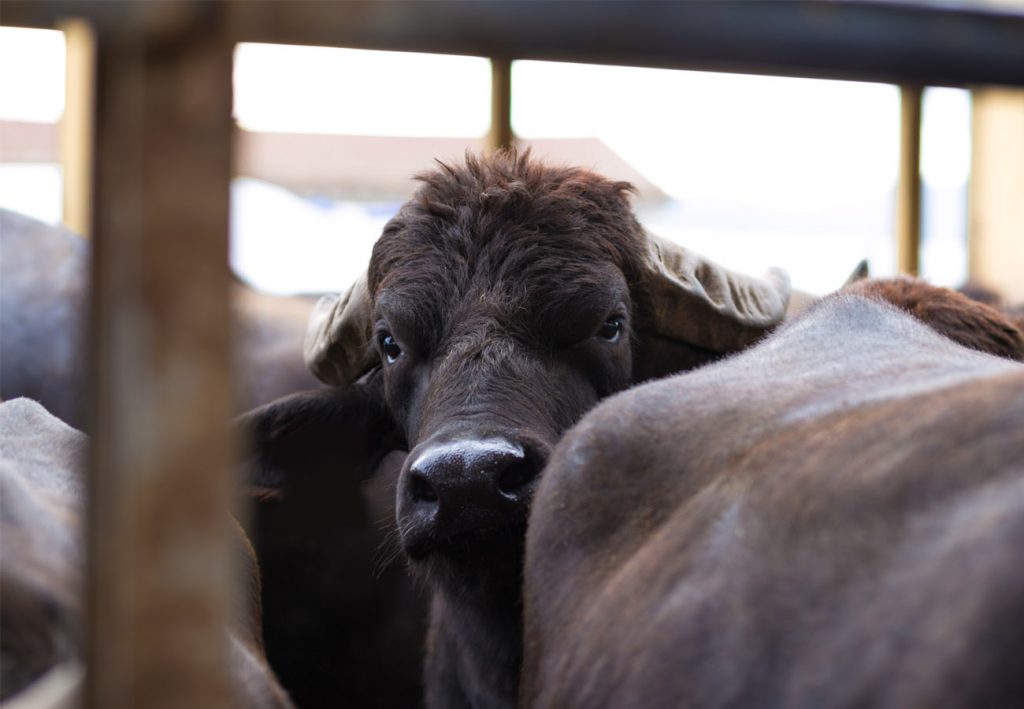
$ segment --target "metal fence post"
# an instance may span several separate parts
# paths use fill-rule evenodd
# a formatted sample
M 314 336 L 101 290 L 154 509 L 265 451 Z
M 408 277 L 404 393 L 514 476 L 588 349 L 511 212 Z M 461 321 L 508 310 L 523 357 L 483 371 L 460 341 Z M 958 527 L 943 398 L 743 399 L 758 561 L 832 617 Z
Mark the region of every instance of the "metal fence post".
M 228 510 L 230 497 L 228 287 L 227 254 L 231 129 L 231 47 L 225 38 L 219 5 L 171 7 L 177 22 L 139 28 L 98 30 L 97 58 L 92 329 L 92 463 L 90 472 L 88 614 L 89 619 L 87 705 L 93 709 L 200 709 L 229 706 L 226 626 L 230 574 Z
M 491 94 L 491 126 L 488 137 L 488 146 L 491 151 L 511 147 L 515 138 L 511 126 L 511 60 L 504 58 L 490 58 L 492 79 Z
M 920 160 L 922 87 L 917 85 L 901 85 L 900 90 L 901 101 L 899 174 L 897 186 L 896 221 L 897 271 L 917 276 L 920 264 L 921 221 L 920 216 L 921 200 Z

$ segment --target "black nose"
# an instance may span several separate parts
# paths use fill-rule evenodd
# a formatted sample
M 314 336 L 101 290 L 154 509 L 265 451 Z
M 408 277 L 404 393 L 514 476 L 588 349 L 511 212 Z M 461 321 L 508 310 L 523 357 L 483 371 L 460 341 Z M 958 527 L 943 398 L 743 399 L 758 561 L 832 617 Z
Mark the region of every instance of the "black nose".
M 516 520 L 525 520 L 525 512 L 542 462 L 537 455 L 520 444 L 504 438 L 454 440 L 430 444 L 412 453 L 399 498 L 399 517 L 407 523 L 402 525 L 408 532 L 407 547 L 440 542 L 462 533 L 496 531 Z
M 416 455 L 409 469 L 409 486 L 413 501 L 443 505 L 501 509 L 509 502 L 519 502 L 524 489 L 537 475 L 538 469 L 528 457 L 522 446 L 503 439 L 453 441 L 432 446 Z

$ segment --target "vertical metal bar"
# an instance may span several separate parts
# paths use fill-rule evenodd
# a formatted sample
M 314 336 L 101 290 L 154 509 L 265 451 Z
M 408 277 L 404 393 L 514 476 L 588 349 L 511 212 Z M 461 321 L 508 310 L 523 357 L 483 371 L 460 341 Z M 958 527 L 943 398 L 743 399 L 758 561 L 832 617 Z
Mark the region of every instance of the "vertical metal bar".
M 66 57 L 65 90 L 65 109 L 60 125 L 60 159 L 63 181 L 63 222 L 68 229 L 83 236 L 88 236 L 92 225 L 91 220 L 94 112 L 96 44 L 92 27 L 82 18 L 63 21 L 59 27 L 65 33 Z
M 503 58 L 491 58 L 492 79 L 491 92 L 491 126 L 488 138 L 488 146 L 491 151 L 507 148 L 512 146 L 514 139 L 511 123 L 511 60 Z
M 228 706 L 226 619 L 229 602 L 229 390 L 227 246 L 231 131 L 231 48 L 224 39 L 219 5 L 210 4 L 189 22 L 122 33 L 99 30 L 97 51 L 92 344 L 93 393 L 91 490 L 89 506 L 88 651 L 87 706 L 96 709 L 210 709 Z
M 900 272 L 915 275 L 919 272 L 921 234 L 920 229 L 921 188 L 920 173 L 920 151 L 922 86 L 903 84 L 900 88 L 901 99 L 899 175 L 897 189 L 896 220 L 897 268 Z

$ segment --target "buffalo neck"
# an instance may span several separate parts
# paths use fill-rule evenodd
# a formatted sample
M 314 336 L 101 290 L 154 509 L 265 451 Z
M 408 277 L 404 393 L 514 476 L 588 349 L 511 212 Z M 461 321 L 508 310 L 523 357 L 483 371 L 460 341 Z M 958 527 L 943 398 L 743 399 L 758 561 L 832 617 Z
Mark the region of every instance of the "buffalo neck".
M 486 590 L 465 594 L 450 590 L 437 589 L 433 596 L 426 668 L 427 706 L 432 709 L 443 707 L 471 707 L 478 709 L 497 707 L 515 707 L 517 703 L 522 650 L 522 603 L 521 582 L 517 579 L 484 584 Z

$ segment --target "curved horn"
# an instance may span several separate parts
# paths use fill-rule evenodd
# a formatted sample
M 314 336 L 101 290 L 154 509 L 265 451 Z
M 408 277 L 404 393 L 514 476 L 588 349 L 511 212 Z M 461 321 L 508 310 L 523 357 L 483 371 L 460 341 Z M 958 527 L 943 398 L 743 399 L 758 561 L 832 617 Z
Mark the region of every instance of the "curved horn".
M 734 272 L 676 244 L 649 234 L 648 284 L 653 312 L 650 327 L 657 335 L 721 353 L 736 351 L 756 340 L 783 320 L 790 297 L 789 275 L 778 269 L 771 269 L 760 278 Z
M 868 261 L 863 258 L 857 265 L 840 288 L 840 290 L 870 277 L 870 270 Z
M 307 367 L 320 380 L 329 384 L 343 386 L 350 384 L 371 368 L 377 361 L 370 348 L 372 336 L 371 303 L 365 273 L 345 293 L 338 296 L 324 296 L 317 304 L 311 314 L 304 345 L 304 356 Z

